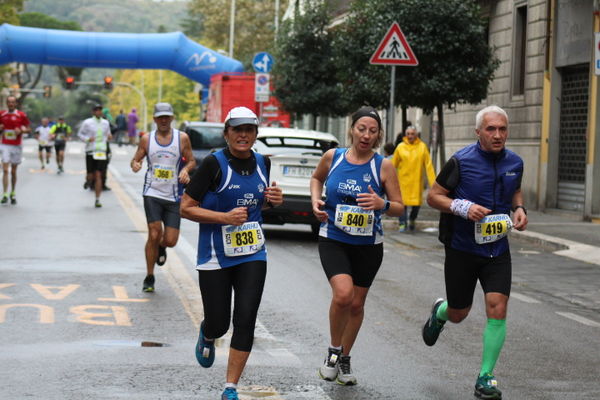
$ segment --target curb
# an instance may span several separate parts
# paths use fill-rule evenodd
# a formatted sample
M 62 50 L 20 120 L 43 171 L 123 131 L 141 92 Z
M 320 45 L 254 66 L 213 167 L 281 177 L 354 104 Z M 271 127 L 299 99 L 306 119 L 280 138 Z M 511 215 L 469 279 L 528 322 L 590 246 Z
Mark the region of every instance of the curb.
M 510 232 L 510 237 L 515 240 L 528 242 L 529 243 L 540 246 L 547 250 L 554 251 L 568 250 L 579 243 L 567 240 L 532 231 L 518 231 L 514 230 Z M 416 220 L 416 226 L 418 230 L 422 230 L 426 228 L 438 228 L 439 222 L 436 220 Z M 388 230 L 398 230 L 398 220 L 389 218 L 391 219 L 384 219 L 383 222 L 384 228 Z

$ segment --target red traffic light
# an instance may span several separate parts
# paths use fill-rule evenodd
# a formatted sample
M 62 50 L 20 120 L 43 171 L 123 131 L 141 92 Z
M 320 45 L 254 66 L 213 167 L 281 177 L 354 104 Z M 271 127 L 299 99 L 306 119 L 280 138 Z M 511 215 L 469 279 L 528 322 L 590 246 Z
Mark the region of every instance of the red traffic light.
M 45 85 L 43 88 L 43 97 L 48 98 L 50 98 L 52 95 L 52 86 L 50 85 Z
M 66 89 L 72 90 L 75 86 L 75 78 L 71 76 L 67 76 L 69 77 L 66 77 L 64 82 L 65 84 Z
M 104 79 L 104 88 L 107 89 L 112 89 L 113 85 L 113 77 L 111 76 L 105 76 Z

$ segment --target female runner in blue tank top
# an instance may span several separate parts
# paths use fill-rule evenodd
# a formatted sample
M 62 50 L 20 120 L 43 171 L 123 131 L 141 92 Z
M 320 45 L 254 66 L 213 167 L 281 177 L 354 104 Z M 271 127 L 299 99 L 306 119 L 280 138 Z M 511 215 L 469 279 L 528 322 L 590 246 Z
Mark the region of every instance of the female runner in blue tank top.
M 258 134 L 258 119 L 252 111 L 244 107 L 236 107 L 229 112 L 225 120 L 224 136 L 227 142 L 227 148 L 207 156 L 194 175 L 183 196 L 181 203 L 181 216 L 200 223 L 197 266 L 204 311 L 196 351 L 196 357 L 201 366 L 207 368 L 213 365 L 215 354 L 214 340 L 227 332 L 231 319 L 231 299 L 234 291 L 233 330 L 230 347 L 225 389 L 221 398 L 226 400 L 237 399 L 237 384 L 247 362 L 253 343 L 256 318 L 262 295 L 266 274 L 266 251 L 262 225 L 261 208 L 280 205 L 283 201 L 281 189 L 273 184 L 269 186 L 270 161 L 252 150 Z
M 319 252 L 322 265 L 333 291 L 333 295 L 329 310 L 331 342 L 325 362 L 318 371 L 321 378 L 345 385 L 353 385 L 357 383 L 350 366 L 350 352 L 363 322 L 365 301 L 369 289 L 381 264 L 383 256 L 383 234 L 381 218 L 383 212 L 392 217 L 403 215 L 404 208 L 395 169 L 390 161 L 374 151 L 382 142 L 383 134 L 380 116 L 373 107 L 362 107 L 352 115 L 352 123 L 349 133 L 350 148 L 331 149 L 324 154 L 311 179 L 311 195 L 314 214 L 321 223 L 319 235 Z M 322 199 L 324 185 L 326 200 Z

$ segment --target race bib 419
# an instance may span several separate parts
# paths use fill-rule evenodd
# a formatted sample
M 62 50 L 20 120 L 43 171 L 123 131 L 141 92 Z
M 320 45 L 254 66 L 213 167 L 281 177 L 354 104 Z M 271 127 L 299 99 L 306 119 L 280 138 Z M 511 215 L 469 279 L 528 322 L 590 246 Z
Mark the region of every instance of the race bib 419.
M 511 229 L 513 225 L 509 215 L 505 214 L 495 214 L 493 215 L 489 215 L 483 218 L 479 221 L 475 223 L 475 230 L 474 234 L 476 243 L 480 244 L 491 243 L 497 241 L 506 236 Z

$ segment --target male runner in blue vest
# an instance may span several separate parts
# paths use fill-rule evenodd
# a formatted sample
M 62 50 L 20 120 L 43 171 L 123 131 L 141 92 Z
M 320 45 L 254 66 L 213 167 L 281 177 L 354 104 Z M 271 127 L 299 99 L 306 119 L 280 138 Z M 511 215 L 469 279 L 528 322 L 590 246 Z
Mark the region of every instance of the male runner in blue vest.
M 480 110 L 476 117 L 476 133 L 479 141 L 460 150 L 446 163 L 429 192 L 427 200 L 429 205 L 441 211 L 439 240 L 445 245 L 445 277 L 447 300 L 440 298 L 435 301 L 429 318 L 422 329 L 423 339 L 428 346 L 434 345 L 447 320 L 457 324 L 466 318 L 471 308 L 476 284 L 478 279 L 483 289 L 487 316 L 487 322 L 483 335 L 483 352 L 481 368 L 475 384 L 475 396 L 484 399 L 501 399 L 502 394 L 497 385 L 493 370 L 505 340 L 507 307 L 511 284 L 511 259 L 508 240 L 506 235 L 511 227 L 521 231 L 525 229 L 528 222 L 521 189 L 523 162 L 518 155 L 504 148 L 508 134 L 508 116 L 504 110 L 496 106 L 490 106 Z M 512 220 L 507 217 L 513 211 Z

